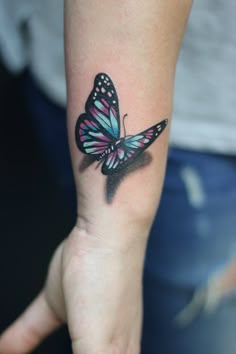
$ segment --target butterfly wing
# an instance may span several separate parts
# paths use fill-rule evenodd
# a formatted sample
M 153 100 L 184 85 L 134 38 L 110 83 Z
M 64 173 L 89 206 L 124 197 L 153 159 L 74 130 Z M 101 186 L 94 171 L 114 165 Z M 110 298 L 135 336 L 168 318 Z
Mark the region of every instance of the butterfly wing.
M 112 81 L 106 73 L 100 73 L 95 77 L 94 86 L 92 91 L 89 96 L 85 106 L 86 112 L 90 118 L 94 120 L 100 125 L 103 132 L 105 134 L 112 139 L 118 139 L 120 135 L 120 120 L 118 98 L 114 85 Z
M 78 147 L 82 152 L 86 154 L 93 155 L 97 158 L 108 148 L 110 141 L 110 137 L 105 134 L 96 120 L 92 119 L 85 113 L 81 115 L 77 121 L 75 131 L 76 142 Z
M 89 96 L 85 106 L 86 113 L 80 115 L 77 121 L 75 133 L 78 148 L 84 153 L 88 154 L 97 155 L 98 158 L 108 147 L 110 142 L 119 138 L 120 134 L 120 122 L 118 97 L 113 83 L 107 74 L 100 73 L 96 76 L 93 89 Z
M 133 136 L 128 136 L 123 139 L 120 144 L 118 144 L 116 149 L 109 154 L 103 164 L 102 169 L 102 173 L 106 175 L 110 175 L 115 173 L 130 165 L 134 160 L 136 158 L 146 149 L 158 138 L 165 128 L 167 126 L 168 120 L 166 119 L 140 133 Z

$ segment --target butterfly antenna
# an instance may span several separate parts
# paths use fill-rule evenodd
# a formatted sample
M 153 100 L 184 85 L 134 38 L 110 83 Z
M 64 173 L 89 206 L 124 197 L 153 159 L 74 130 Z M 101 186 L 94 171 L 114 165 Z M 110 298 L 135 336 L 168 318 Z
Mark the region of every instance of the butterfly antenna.
M 125 114 L 123 117 L 123 124 L 124 132 L 124 136 L 126 136 L 126 132 L 125 123 L 124 124 L 125 119 L 128 115 L 129 114 Z

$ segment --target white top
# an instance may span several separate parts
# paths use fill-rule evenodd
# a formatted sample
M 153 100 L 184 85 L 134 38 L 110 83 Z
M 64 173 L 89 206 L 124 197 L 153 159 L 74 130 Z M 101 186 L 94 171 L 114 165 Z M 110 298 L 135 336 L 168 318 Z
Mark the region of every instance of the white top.
M 43 92 L 56 103 L 62 106 L 66 106 L 66 91 L 64 61 L 63 28 L 63 0 L 0 0 L 0 53 L 9 70 L 15 72 L 19 72 L 27 65 Z
M 235 19 L 236 9 L 236 0 L 195 0 L 180 55 L 177 70 L 175 95 L 174 114 L 171 135 L 171 144 L 176 147 L 232 154 L 236 154 L 236 121 L 235 117 L 236 97 L 236 81 L 235 77 L 236 53 L 236 23 Z M 10 70 L 18 72 L 28 65 L 35 79 L 40 87 L 53 101 L 62 106 L 66 106 L 66 94 L 63 49 L 63 0 L 0 0 L 0 54 Z
M 236 102 L 236 22 L 235 18 L 236 12 L 236 0 L 195 0 L 188 26 L 183 43 L 177 68 L 174 108 L 174 115 L 171 138 L 172 145 L 180 147 L 224 153 L 236 154 L 236 116 L 235 112 Z

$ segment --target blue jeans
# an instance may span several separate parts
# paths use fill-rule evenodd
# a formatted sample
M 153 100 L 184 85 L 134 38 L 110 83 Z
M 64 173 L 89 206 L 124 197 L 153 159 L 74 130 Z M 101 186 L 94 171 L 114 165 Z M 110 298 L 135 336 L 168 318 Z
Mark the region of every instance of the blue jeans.
M 161 202 L 150 235 L 146 259 L 144 277 L 144 303 L 143 354 L 236 354 L 236 303 L 234 299 L 236 283 L 217 299 L 215 299 L 214 285 L 223 279 L 236 263 L 236 158 L 181 150 L 173 149 L 169 151 L 167 170 Z
M 236 354 L 236 305 L 234 301 L 234 287 L 227 289 L 216 300 L 214 289 L 216 282 L 222 280 L 236 257 L 236 158 L 170 148 L 166 175 L 161 203 L 151 231 L 147 252 L 144 275 L 144 319 L 142 343 L 142 354 Z M 54 172 L 56 181 L 65 192 L 72 213 L 75 213 L 75 193 L 67 141 L 65 110 L 50 102 L 37 88 L 29 77 L 26 84 L 26 90 L 33 121 L 39 140 Z

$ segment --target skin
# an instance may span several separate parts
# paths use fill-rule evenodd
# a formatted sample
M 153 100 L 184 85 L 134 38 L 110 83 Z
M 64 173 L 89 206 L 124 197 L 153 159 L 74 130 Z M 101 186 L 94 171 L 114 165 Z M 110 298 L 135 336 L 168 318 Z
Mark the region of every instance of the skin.
M 180 45 L 191 6 L 191 0 L 141 0 L 137 1 L 125 0 L 65 0 L 65 45 L 68 103 L 68 133 L 79 207 L 76 225 L 69 235 L 56 251 L 52 259 L 44 289 L 20 318 L 5 331 L 0 338 L 0 354 L 23 354 L 32 351 L 43 339 L 65 322 L 68 324 L 74 354 L 138 354 L 140 345 L 140 333 L 142 318 L 142 273 L 146 244 L 152 221 L 160 199 L 167 155 L 169 124 L 163 133 L 148 149 L 152 159 L 150 164 L 127 175 L 118 188 L 111 204 L 107 203 L 104 196 L 106 177 L 92 165 L 83 171 L 78 170 L 84 155 L 78 150 L 74 137 L 74 131 L 77 118 L 84 110 L 84 105 L 89 94 L 95 77 L 98 72 L 107 72 L 112 78 L 119 93 L 121 117 L 129 111 L 129 118 L 126 122 L 127 134 L 141 131 L 163 119 L 171 117 L 173 89 L 175 68 Z

